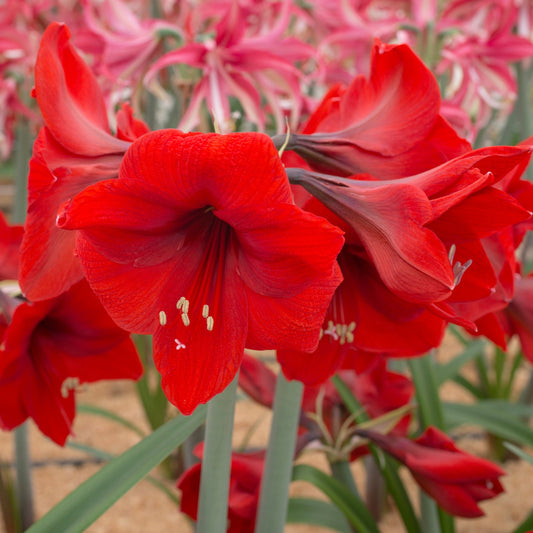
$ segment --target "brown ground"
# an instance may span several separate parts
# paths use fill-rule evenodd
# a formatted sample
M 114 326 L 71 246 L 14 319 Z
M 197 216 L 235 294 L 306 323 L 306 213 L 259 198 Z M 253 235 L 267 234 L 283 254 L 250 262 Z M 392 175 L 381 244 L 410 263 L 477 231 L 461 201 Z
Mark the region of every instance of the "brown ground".
M 142 481 L 128 493 L 88 529 L 88 533 L 148 533 L 171 532 L 188 533 L 192 531 L 187 521 L 165 494 L 146 481 Z M 59 465 L 54 462 L 70 459 L 87 458 L 86 454 L 67 448 L 63 449 L 43 437 L 31 423 L 30 430 L 32 459 L 40 464 L 34 468 L 35 502 L 37 515 L 40 516 L 87 478 L 99 469 L 100 465 L 87 463 L 82 466 Z M 510 533 L 524 518 L 533 506 L 533 466 L 522 462 L 509 462 L 504 465 L 508 475 L 504 478 L 505 494 L 483 505 L 487 514 L 485 518 L 473 520 L 458 520 L 457 533 Z M 85 414 L 78 414 L 75 424 L 75 441 L 117 454 L 139 441 L 136 434 L 103 418 Z M 77 401 L 103 406 L 146 428 L 141 407 L 135 394 L 133 384 L 126 382 L 94 384 L 87 391 L 79 393 Z M 250 444 L 259 446 L 266 442 L 269 428 L 270 412 L 244 399 L 238 403 L 235 426 L 235 444 L 241 443 L 251 425 L 259 422 L 252 435 Z M 400 521 L 394 512 L 388 512 L 381 523 L 381 533 L 394 533 L 404 531 Z M 0 462 L 12 461 L 13 455 L 12 436 L 8 433 L 0 433 Z M 483 439 L 464 439 L 459 443 L 460 447 L 479 455 L 483 455 L 487 452 Z M 315 489 L 299 481 L 291 486 L 293 494 L 322 497 Z M 306 526 L 287 526 L 286 533 L 328 533 L 325 529 Z M 319 455 L 308 454 L 304 459 L 325 468 Z M 357 479 L 362 481 L 364 475 L 360 465 L 355 465 L 354 470 Z M 451 394 L 457 399 L 457 392 L 452 390 Z M 410 489 L 414 489 L 409 480 Z

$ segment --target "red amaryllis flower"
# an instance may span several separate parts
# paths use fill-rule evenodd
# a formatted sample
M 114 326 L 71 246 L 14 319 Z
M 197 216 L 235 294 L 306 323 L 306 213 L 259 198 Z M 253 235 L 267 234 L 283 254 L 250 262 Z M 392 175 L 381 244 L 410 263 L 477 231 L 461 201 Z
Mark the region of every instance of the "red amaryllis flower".
M 321 202 L 302 195 L 301 206 L 325 217 L 346 231 L 346 245 L 338 259 L 345 277 L 328 310 L 323 328 L 323 342 L 342 341 L 357 349 L 397 356 L 417 355 L 438 344 L 441 340 L 445 321 L 454 321 L 462 325 L 470 324 L 456 314 L 450 304 L 481 299 L 489 294 L 498 281 L 480 239 L 529 218 L 531 214 L 510 196 L 492 186 L 529 160 L 529 148 L 495 147 L 469 153 L 423 173 L 397 180 L 380 181 L 368 175 L 340 178 L 293 169 L 286 170 L 292 182 L 302 185 Z M 341 357 L 332 358 L 332 364 L 339 366 Z M 450 258 L 453 249 L 455 257 Z M 328 371 L 322 367 L 325 376 Z
M 228 524 L 227 533 L 249 533 L 254 530 L 259 496 L 260 483 L 264 466 L 264 451 L 254 452 L 232 453 L 231 464 L 228 506 Z M 180 510 L 197 521 L 201 470 L 201 464 L 195 464 L 177 480 L 177 487 L 181 492 Z M 195 448 L 194 453 L 199 458 L 203 458 L 203 442 Z
M 469 518 L 473 518 L 485 515 L 477 503 L 494 497 L 504 491 L 499 478 L 506 474 L 501 468 L 487 460 L 470 455 L 457 448 L 451 439 L 436 428 L 430 427 L 414 441 L 400 436 L 387 435 L 367 430 L 358 430 L 357 434 L 368 439 L 408 467 L 417 483 L 446 511 L 453 515 Z
M 96 79 L 70 42 L 70 32 L 66 26 L 53 22 L 43 35 L 35 67 L 35 87 L 34 91 L 45 123 L 34 145 L 28 180 L 28 209 L 21 255 L 20 285 L 25 295 L 32 301 L 48 299 L 59 295 L 82 278 L 81 266 L 74 254 L 75 233 L 61 230 L 55 226 L 58 207 L 89 184 L 116 176 L 122 156 L 133 139 L 148 131 L 146 125 L 133 119 L 131 109 L 126 105 L 117 115 L 118 135 L 111 134 L 103 95 Z
M 393 179 L 422 172 L 470 150 L 470 145 L 456 134 L 450 125 L 439 115 L 440 93 L 436 80 L 431 72 L 407 45 L 387 45 L 376 41 L 372 51 L 370 77 L 357 76 L 347 88 L 340 85 L 332 87 L 311 117 L 301 133 L 291 135 L 287 149 L 293 150 L 307 161 L 317 171 L 346 176 L 367 172 L 381 179 Z
M 186 414 L 223 390 L 236 374 L 245 346 L 254 349 L 289 347 L 311 352 L 317 345 L 320 326 L 331 295 L 341 279 L 335 259 L 343 243 L 342 232 L 323 219 L 303 211 L 294 205 L 286 174 L 273 144 L 267 136 L 254 133 L 230 134 L 184 134 L 175 130 L 163 130 L 144 136 L 133 144 L 124 157 L 118 180 L 104 181 L 88 188 L 66 204 L 57 221 L 60 228 L 80 230 L 77 247 L 87 278 L 113 318 L 127 330 L 154 334 L 154 359 L 163 377 L 162 385 L 169 400 Z
M 15 308 L 12 319 L 5 332 L 0 350 L 0 426 L 4 429 L 12 429 L 31 417 L 43 433 L 60 445 L 64 444 L 70 432 L 75 413 L 75 389 L 82 384 L 104 379 L 115 379 L 119 378 L 138 379 L 142 373 L 142 366 L 128 333 L 116 326 L 89 287 L 86 281 L 81 281 L 58 298 L 35 303 L 23 302 Z

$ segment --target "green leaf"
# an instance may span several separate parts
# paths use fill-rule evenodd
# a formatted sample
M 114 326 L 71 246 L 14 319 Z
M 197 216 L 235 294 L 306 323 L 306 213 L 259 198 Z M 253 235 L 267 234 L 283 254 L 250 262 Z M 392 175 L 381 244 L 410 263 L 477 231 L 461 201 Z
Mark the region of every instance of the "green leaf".
M 324 493 L 342 512 L 359 533 L 379 533 L 377 525 L 365 504 L 342 484 L 338 481 L 316 468 L 309 465 L 299 464 L 294 467 L 293 472 L 293 481 L 306 481 L 312 484 Z
M 435 364 L 435 374 L 438 384 L 440 385 L 456 376 L 464 366 L 478 356 L 482 352 L 485 345 L 485 340 L 477 340 L 468 344 L 463 352 L 444 364 Z
M 434 370 L 434 364 L 430 355 L 427 355 L 423 357 L 410 359 L 408 362 L 415 388 L 420 420 L 423 427 L 434 426 L 440 429 L 444 428 L 444 420 L 438 388 L 438 382 Z
M 72 441 L 67 443 L 67 447 L 81 451 L 82 451 L 94 457 L 108 462 L 117 457 L 103 450 Z M 152 476 L 146 476 L 146 480 L 163 492 L 177 505 L 179 505 L 179 499 L 176 494 L 167 487 L 164 483 Z
M 353 533 L 346 518 L 340 510 L 334 505 L 325 501 L 303 498 L 290 498 L 289 503 L 287 519 L 287 523 L 300 523 L 313 525 L 326 528 L 343 533 Z
M 26 533 L 81 533 L 132 487 L 142 479 L 204 422 L 206 414 L 206 406 L 200 405 L 190 417 L 180 416 L 173 419 L 105 466 L 60 502 L 29 529 Z
M 457 375 L 453 377 L 453 381 L 462 387 L 471 394 L 474 398 L 478 399 L 482 399 L 485 395 L 484 391 L 478 386 L 473 383 L 461 375 Z
M 100 407 L 88 404 L 77 404 L 77 413 L 83 413 L 90 414 L 103 417 L 118 423 L 134 432 L 142 438 L 146 436 L 145 432 L 133 423 L 111 411 Z
M 369 445 L 371 451 L 378 465 L 385 480 L 387 488 L 395 503 L 406 529 L 410 533 L 422 533 L 419 521 L 405 487 L 404 483 L 400 477 L 394 460 L 383 452 L 383 451 L 374 445 Z
M 518 457 L 528 462 L 533 465 L 533 456 L 527 453 L 523 450 L 517 446 L 511 443 L 505 442 L 502 444 L 510 451 Z
M 530 409 L 530 407 L 503 401 L 491 400 L 487 400 L 474 404 L 443 403 L 443 408 L 448 428 L 452 428 L 464 424 L 471 424 L 483 427 L 487 431 L 506 440 L 529 446 L 533 445 L 533 430 L 527 426 L 521 418 L 526 409 Z

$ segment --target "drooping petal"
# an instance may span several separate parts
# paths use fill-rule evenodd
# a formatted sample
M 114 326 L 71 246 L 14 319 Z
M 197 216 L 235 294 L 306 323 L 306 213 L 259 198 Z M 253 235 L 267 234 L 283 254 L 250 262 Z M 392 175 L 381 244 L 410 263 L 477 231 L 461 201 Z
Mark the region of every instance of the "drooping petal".
M 394 181 L 383 185 L 378 182 L 359 182 L 351 179 L 346 187 L 343 182 L 338 184 L 333 180 L 304 176 L 301 180 L 292 182 L 301 184 L 333 212 L 345 221 L 361 240 L 388 288 L 406 300 L 421 303 L 441 300 L 449 296 L 454 285 L 446 250 L 437 235 L 423 226 L 432 220 L 432 210 L 428 199 L 421 190 L 409 184 Z

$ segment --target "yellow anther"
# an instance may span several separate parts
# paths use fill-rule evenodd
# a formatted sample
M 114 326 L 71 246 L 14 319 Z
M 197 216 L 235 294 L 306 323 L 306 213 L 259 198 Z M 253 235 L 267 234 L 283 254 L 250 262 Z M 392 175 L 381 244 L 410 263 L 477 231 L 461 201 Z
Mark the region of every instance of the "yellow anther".
M 182 311 L 184 314 L 188 314 L 189 308 L 189 300 L 185 299 L 182 306 Z
M 207 319 L 209 315 L 209 305 L 205 304 L 203 307 L 202 312 L 202 317 L 205 319 Z
M 164 311 L 160 311 L 159 314 L 159 321 L 161 326 L 162 326 L 166 325 L 167 321 L 167 317 L 165 312 Z
M 208 331 L 212 331 L 214 326 L 214 319 L 212 316 L 208 316 L 206 320 L 207 322 L 207 329 Z
M 177 302 L 176 307 L 178 310 L 182 308 L 183 305 L 186 300 L 186 298 L 182 296 Z
M 183 322 L 186 327 L 190 325 L 190 320 L 187 314 L 186 313 L 182 313 L 181 316 Z

